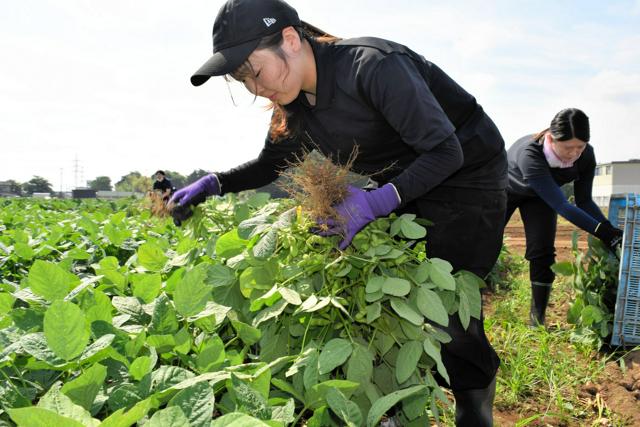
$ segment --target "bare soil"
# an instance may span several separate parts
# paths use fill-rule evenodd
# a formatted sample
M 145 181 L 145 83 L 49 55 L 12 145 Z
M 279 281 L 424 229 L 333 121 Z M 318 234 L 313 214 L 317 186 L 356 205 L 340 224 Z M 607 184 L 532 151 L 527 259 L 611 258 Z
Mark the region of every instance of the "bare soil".
M 640 426 L 640 350 L 636 350 L 629 353 L 622 359 L 623 363 L 612 361 L 607 363 L 603 375 L 597 384 L 587 383 L 581 388 L 581 396 L 589 401 L 594 408 L 605 407 L 623 417 L 628 426 Z
M 560 217 L 559 216 L 557 228 L 555 244 L 556 250 L 556 261 L 569 261 L 573 259 L 572 248 L 572 240 L 573 232 L 577 231 L 579 235 L 578 248 L 585 250 L 587 247 L 587 233 L 579 229 L 572 224 Z M 526 242 L 524 228 L 519 212 L 516 211 L 507 225 L 505 229 L 505 243 L 512 252 L 520 255 L 524 255 L 526 247 Z

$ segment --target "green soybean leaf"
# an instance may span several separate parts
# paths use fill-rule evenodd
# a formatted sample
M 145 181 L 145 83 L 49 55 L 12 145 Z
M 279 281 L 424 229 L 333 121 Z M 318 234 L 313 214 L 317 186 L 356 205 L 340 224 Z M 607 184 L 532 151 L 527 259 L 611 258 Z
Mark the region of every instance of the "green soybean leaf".
M 365 300 L 368 302 L 374 302 L 380 300 L 383 296 L 384 298 L 384 294 L 381 289 L 380 291 L 370 293 L 366 293 L 365 296 Z
M 193 373 L 183 368 L 177 366 L 163 365 L 156 370 L 152 372 L 152 391 L 162 391 L 196 376 Z
M 309 407 L 315 409 L 322 405 L 324 405 L 326 401 L 326 396 L 330 389 L 338 389 L 344 394 L 347 399 L 350 399 L 353 394 L 358 388 L 360 384 L 350 381 L 333 379 L 335 380 L 327 380 L 315 385 L 308 392 L 306 396 L 307 397 L 306 402 Z
M 115 335 L 111 334 L 105 334 L 96 340 L 92 343 L 84 350 L 80 356 L 79 361 L 84 363 L 85 362 L 91 362 L 89 361 L 98 362 L 96 360 L 92 360 L 102 354 L 104 354 L 104 350 L 111 350 L 111 343 L 115 340 Z M 118 361 L 118 357 L 114 357 L 118 354 L 114 349 L 114 353 L 109 353 L 110 357 L 114 358 Z
M 54 384 L 39 401 L 37 407 L 50 410 L 62 416 L 67 417 L 80 423 L 88 427 L 92 427 L 96 426 L 100 423 L 99 420 L 92 418 L 89 412 L 81 406 L 77 405 L 68 397 L 60 391 L 60 384 Z
M 254 290 L 267 290 L 272 288 L 277 268 L 271 263 L 265 263 L 264 265 L 260 266 L 249 267 L 242 272 L 239 279 L 240 285 L 240 291 L 245 298 L 249 298 Z
M 419 417 L 424 414 L 431 397 L 426 389 L 423 393 L 418 393 L 403 400 L 402 404 L 402 408 L 403 412 L 407 418 L 411 421 L 415 420 Z M 422 420 L 422 424 L 417 425 L 426 425 L 426 421 Z
M 240 238 L 249 240 L 250 239 L 258 234 L 262 233 L 270 227 L 270 213 L 263 213 L 254 216 L 242 221 L 237 228 L 238 235 Z
M 278 378 L 271 378 L 271 382 L 276 388 L 289 394 L 299 401 L 304 403 L 304 398 L 300 394 L 291 384 L 285 381 Z
M 429 277 L 431 268 L 431 264 L 428 260 L 421 263 L 413 272 L 413 279 L 418 283 L 422 283 L 426 282 Z
M 299 293 L 292 289 L 291 289 L 283 287 L 282 288 L 278 288 L 278 292 L 282 297 L 282 298 L 290 304 L 295 305 L 300 305 L 302 304 L 302 300 Z
M 80 308 L 71 302 L 57 300 L 48 308 L 45 314 L 43 328 L 48 345 L 58 357 L 68 361 L 73 359 L 81 354 L 89 342 L 90 332 L 84 314 Z
M 215 397 L 211 386 L 206 381 L 202 381 L 178 392 L 171 400 L 167 406 L 176 406 L 180 408 L 186 417 L 192 427 L 209 427 L 213 414 Z
M 142 274 L 130 276 L 132 283 L 133 295 L 141 299 L 147 304 L 152 302 L 158 295 L 161 289 L 162 281 L 160 274 L 155 273 L 151 274 Z
M 49 262 L 40 260 L 36 260 L 29 271 L 28 278 L 29 286 L 33 293 L 46 299 L 52 301 L 59 299 L 63 299 L 80 281 L 78 277 L 66 271 L 56 264 Z
M 373 374 L 373 360 L 374 358 L 371 352 L 368 348 L 360 344 L 354 344 L 353 351 L 347 363 L 346 375 L 346 379 L 350 381 L 356 382 L 362 385 L 368 382 L 370 382 Z
M 441 289 L 446 290 L 455 290 L 455 280 L 447 266 L 448 265 L 438 261 L 434 258 L 429 261 L 431 261 L 431 266 L 429 270 L 430 276 L 431 281 L 437 286 Z
M 271 411 L 268 406 L 266 399 L 258 392 L 242 381 L 235 375 L 231 375 L 231 381 L 233 388 L 237 409 L 241 411 L 257 417 L 261 419 L 269 419 L 271 415 Z
M 293 423 L 295 420 L 295 404 L 293 399 L 288 399 L 284 405 L 272 407 L 271 419 L 274 421 L 279 421 L 285 424 L 285 425 Z
M 312 416 L 307 421 L 307 427 L 322 427 L 334 425 L 336 423 L 332 420 L 329 408 L 325 405 L 326 406 L 321 406 L 315 409 Z
M 163 269 L 168 259 L 161 248 L 155 244 L 147 242 L 142 244 L 137 250 L 138 262 L 140 265 L 150 271 L 157 272 Z
M 236 279 L 235 270 L 224 265 L 216 264 L 209 267 L 207 275 L 206 282 L 213 287 L 228 286 L 232 285 Z
M 404 300 L 397 298 L 393 298 L 390 302 L 393 309 L 397 314 L 406 320 L 415 325 L 419 326 L 424 323 L 424 319 L 422 315 L 417 313 L 414 309 L 409 306 Z
M 224 344 L 218 335 L 214 335 L 204 344 L 196 359 L 196 364 L 200 373 L 211 372 L 215 370 L 224 363 L 225 357 L 225 353 Z
M 9 315 L 12 319 L 15 325 L 16 326 L 26 332 L 34 330 L 42 330 L 43 319 L 45 314 L 39 311 L 27 308 L 22 307 L 18 307 L 10 311 Z
M 87 319 L 90 323 L 101 320 L 111 324 L 113 316 L 112 312 L 114 308 L 109 297 L 103 292 L 99 290 L 94 290 L 92 295 L 87 297 L 86 303 L 83 307 Z
M 603 317 L 603 313 L 600 308 L 594 305 L 587 305 L 582 309 L 581 313 L 582 321 L 585 326 L 590 326 L 595 323 L 602 321 Z
M 211 288 L 204 283 L 207 273 L 207 264 L 200 264 L 185 274 L 182 279 L 177 285 L 173 294 L 173 298 L 176 309 L 182 316 L 187 317 L 197 314 L 203 310 L 211 296 Z
M 452 339 L 450 335 L 442 330 L 433 326 L 433 325 L 429 324 L 425 324 L 425 330 L 435 339 L 440 342 L 445 344 L 451 342 Z
M 271 229 L 260 239 L 252 249 L 253 255 L 257 258 L 267 258 L 271 256 L 275 251 L 277 244 L 277 230 Z
M 92 405 L 106 378 L 107 372 L 107 368 L 99 364 L 95 364 L 87 369 L 86 371 L 76 378 L 66 383 L 61 387 L 61 391 L 67 396 L 76 404 L 81 406 L 87 410 L 91 410 Z
M 318 354 L 317 350 L 314 349 L 307 358 L 305 365 L 305 369 L 303 375 L 303 384 L 305 389 L 309 390 L 317 384 L 319 379 Z
M 459 302 L 458 313 L 460 321 L 465 331 L 468 327 L 470 322 L 471 315 L 470 314 L 470 307 L 469 302 L 467 296 L 463 291 L 459 295 Z
M 480 320 L 481 314 L 481 308 L 482 302 L 480 290 L 484 285 L 484 281 L 473 273 L 466 271 L 461 271 L 456 276 L 455 280 L 460 293 L 464 293 L 466 295 L 469 307 L 470 316 Z
M 0 315 L 3 315 L 9 313 L 12 309 L 13 306 L 16 299 L 16 298 L 11 295 L 7 293 L 0 293 Z
M 233 412 L 217 418 L 212 421 L 211 427 L 274 427 L 260 420 L 249 415 L 239 412 Z
M 190 424 L 182 409 L 176 406 L 169 406 L 154 413 L 148 423 L 145 423 L 145 426 L 152 427 L 190 427 Z
M 351 354 L 353 349 L 351 343 L 345 339 L 335 338 L 326 343 L 321 351 L 318 361 L 319 371 L 320 374 L 325 374 L 330 372 L 337 367 L 342 365 L 348 358 Z
M 155 403 L 155 399 L 147 398 L 135 404 L 132 408 L 125 412 L 124 408 L 119 409 L 104 420 L 99 427 L 129 427 L 134 424 L 146 415 L 158 403 Z
M 151 372 L 152 368 L 151 364 L 152 362 L 151 357 L 147 356 L 140 356 L 134 360 L 131 364 L 129 368 L 129 372 L 134 380 L 139 381 L 146 375 Z
M 396 378 L 398 383 L 401 384 L 408 380 L 415 371 L 419 360 L 423 351 L 423 345 L 417 341 L 409 341 L 402 345 L 398 353 L 395 370 Z
M 20 346 L 29 354 L 37 359 L 45 362 L 53 366 L 62 366 L 67 363 L 65 360 L 57 356 L 50 348 L 47 343 L 44 333 L 39 332 L 37 333 L 32 333 L 25 335 L 20 338 Z
M 252 345 L 258 342 L 262 335 L 261 330 L 253 327 L 244 323 L 237 321 L 231 321 L 232 325 L 236 332 L 238 336 L 244 343 L 248 345 Z
M 11 418 L 18 426 L 33 427 L 50 427 L 54 426 L 77 427 L 86 427 L 85 425 L 68 417 L 63 416 L 47 409 L 36 407 L 24 407 L 26 408 L 8 409 L 8 412 Z
M 369 279 L 369 280 L 366 285 L 365 290 L 367 293 L 377 293 L 381 291 L 382 290 L 382 286 L 385 280 L 386 279 L 382 276 L 374 276 Z
M 241 253 L 242 253 L 248 242 L 249 241 L 241 239 L 238 235 L 237 229 L 235 229 L 222 235 L 216 242 L 216 255 L 222 258 L 231 258 Z
M 171 334 L 176 332 L 179 327 L 176 312 L 166 294 L 162 293 L 156 300 L 153 313 L 151 323 L 149 326 L 149 333 L 156 334 Z
M 416 304 L 419 310 L 426 318 L 444 326 L 448 326 L 449 318 L 447 311 L 444 306 L 442 301 L 437 293 L 422 286 L 421 285 L 416 294 Z
M 565 276 L 571 276 L 574 274 L 574 270 L 573 263 L 572 263 L 568 261 L 563 261 L 565 262 L 558 262 L 552 265 L 551 268 L 555 273 Z
M 109 393 L 107 404 L 111 411 L 116 411 L 120 409 L 126 408 L 143 400 L 147 392 L 136 385 L 129 383 L 124 383 L 117 386 Z
M 411 286 L 410 282 L 404 279 L 391 277 L 384 278 L 382 286 L 382 292 L 389 295 L 398 296 L 404 296 L 408 294 L 411 290 Z
M 361 411 L 356 403 L 348 400 L 345 397 L 337 388 L 332 388 L 327 391 L 326 400 L 329 407 L 340 419 L 346 423 L 345 425 L 349 427 L 357 427 L 361 426 L 363 420 Z
M 405 219 L 400 223 L 400 229 L 403 235 L 408 239 L 420 239 L 426 237 L 426 228 L 422 226 L 411 220 Z
M 435 361 L 438 373 L 449 383 L 450 383 L 449 377 L 445 367 L 442 361 L 440 351 L 440 343 L 428 338 L 424 340 L 423 345 L 424 352 Z
M 366 309 L 366 322 L 370 324 L 380 317 L 381 313 L 381 306 L 380 302 L 375 302 L 375 303 L 367 305 L 365 311 Z
M 117 258 L 112 256 L 103 258 L 99 261 L 98 266 L 100 267 L 96 267 L 96 273 L 105 276 L 103 277 L 121 289 L 125 286 L 126 282 L 125 276 L 120 272 L 120 266 Z
M 417 385 L 405 389 L 399 390 L 382 397 L 375 401 L 369 411 L 367 418 L 367 427 L 375 427 L 385 413 L 396 404 L 402 400 L 408 397 L 418 393 L 426 389 L 426 385 Z
M 17 255 L 21 258 L 22 258 L 26 260 L 31 260 L 34 256 L 35 255 L 33 250 L 28 244 L 20 242 L 16 242 L 14 246 L 14 250 L 16 254 Z
M 252 321 L 252 325 L 255 327 L 268 320 L 279 316 L 285 309 L 288 304 L 285 300 L 278 300 L 275 304 L 260 311 Z
M 122 228 L 110 222 L 104 225 L 103 231 L 104 235 L 108 238 L 111 243 L 116 246 L 122 246 L 126 239 L 131 236 L 131 232 L 125 228 Z

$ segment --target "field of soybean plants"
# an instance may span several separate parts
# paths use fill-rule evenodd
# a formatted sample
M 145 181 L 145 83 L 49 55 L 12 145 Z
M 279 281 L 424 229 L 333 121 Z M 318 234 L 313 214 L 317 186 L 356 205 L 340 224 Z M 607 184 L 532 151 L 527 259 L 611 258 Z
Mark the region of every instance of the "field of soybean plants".
M 439 326 L 446 326 L 450 315 L 457 315 L 465 326 L 472 317 L 479 318 L 483 305 L 487 334 L 501 357 L 494 414 L 496 425 L 620 426 L 640 424 L 640 354 L 636 349 L 610 349 L 598 334 L 606 332 L 606 313 L 597 318 L 588 292 L 574 285 L 591 272 L 582 259 L 557 266 L 567 277 L 556 281 L 547 328 L 530 329 L 526 321 L 529 299 L 526 264 L 506 246 L 491 280 L 490 289 L 481 297 L 482 280 L 467 272 L 454 273 L 449 262 L 425 256 L 425 224 L 410 215 L 377 219 L 364 229 L 345 252 L 336 250 L 337 237 L 325 238 L 308 231 L 314 224 L 291 199 L 271 200 L 266 193 L 248 193 L 206 201 L 180 229 L 170 219 L 153 217 L 145 204 L 136 200 L 99 201 L 0 199 L 0 425 L 39 426 L 377 426 L 391 416 L 401 426 L 453 425 L 452 395 L 433 378 L 449 379 L 440 357 L 440 346 L 451 339 Z

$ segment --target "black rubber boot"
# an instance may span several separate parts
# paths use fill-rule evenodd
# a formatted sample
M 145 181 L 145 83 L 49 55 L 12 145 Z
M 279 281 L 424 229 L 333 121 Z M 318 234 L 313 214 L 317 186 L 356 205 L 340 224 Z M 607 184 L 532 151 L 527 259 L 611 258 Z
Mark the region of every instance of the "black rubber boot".
M 489 427 L 493 426 L 493 416 L 492 412 L 495 395 L 496 381 L 495 377 L 487 388 L 479 389 L 473 389 L 461 391 L 452 390 L 456 403 L 456 427 Z
M 532 295 L 530 313 L 530 327 L 544 326 L 545 322 L 545 314 L 551 290 L 552 284 L 553 283 L 531 282 Z

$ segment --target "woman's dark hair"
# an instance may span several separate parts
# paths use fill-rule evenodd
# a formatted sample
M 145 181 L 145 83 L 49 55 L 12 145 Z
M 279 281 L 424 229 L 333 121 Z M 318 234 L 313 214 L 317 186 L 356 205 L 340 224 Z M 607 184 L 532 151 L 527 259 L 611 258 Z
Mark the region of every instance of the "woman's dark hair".
M 550 127 L 540 132 L 535 136 L 535 140 L 539 140 L 546 132 L 550 132 L 555 141 L 566 141 L 575 138 L 588 143 L 590 139 L 590 129 L 588 116 L 582 110 L 575 108 L 566 108 L 557 113 L 551 121 Z
M 165 172 L 163 170 L 159 170 L 157 171 L 156 171 L 154 175 L 159 174 L 164 175 L 162 176 L 166 176 Z
M 270 137 L 273 141 L 288 137 L 290 134 L 288 126 L 288 114 L 284 107 L 278 103 L 272 102 L 269 108 L 273 109 L 269 131 Z M 341 39 L 331 35 L 306 22 L 302 21 L 302 26 L 296 28 L 301 40 L 312 38 L 321 43 L 332 43 Z M 286 62 L 286 57 L 284 52 L 281 47 L 283 41 L 282 32 L 280 31 L 271 35 L 262 38 L 255 50 L 264 49 L 268 49 L 276 53 L 279 58 Z M 255 79 L 255 72 L 248 59 L 235 71 L 229 75 L 232 78 L 239 81 L 243 81 L 246 77 L 250 76 Z

